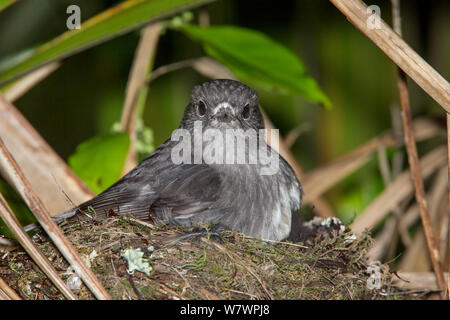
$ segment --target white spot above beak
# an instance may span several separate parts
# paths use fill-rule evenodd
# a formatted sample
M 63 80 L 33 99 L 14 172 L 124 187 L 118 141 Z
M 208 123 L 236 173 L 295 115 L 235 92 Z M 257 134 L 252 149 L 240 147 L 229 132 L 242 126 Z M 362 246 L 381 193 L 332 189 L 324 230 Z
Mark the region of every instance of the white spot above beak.
M 233 107 L 227 102 L 223 102 L 219 104 L 218 104 L 215 109 L 213 115 L 213 116 L 217 114 L 223 110 L 228 110 L 233 116 L 234 114 L 235 116 Z

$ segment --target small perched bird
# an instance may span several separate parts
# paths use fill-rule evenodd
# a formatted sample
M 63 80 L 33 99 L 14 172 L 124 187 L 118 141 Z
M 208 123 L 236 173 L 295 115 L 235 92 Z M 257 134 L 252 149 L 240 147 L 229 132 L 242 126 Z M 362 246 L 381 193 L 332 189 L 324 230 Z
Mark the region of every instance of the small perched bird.
M 77 214 L 80 218 L 87 217 L 80 212 L 95 212 L 95 218 L 105 218 L 112 213 L 121 214 L 130 214 L 139 219 L 159 223 L 169 223 L 177 225 L 192 226 L 201 222 L 217 224 L 225 228 L 241 232 L 246 235 L 268 240 L 283 240 L 290 234 L 292 214 L 301 207 L 302 188 L 291 167 L 277 152 L 267 145 L 263 136 L 248 134 L 253 132 L 258 133 L 264 128 L 264 121 L 259 106 L 257 92 L 238 81 L 228 80 L 212 80 L 196 86 L 193 90 L 178 130 L 141 163 L 112 186 L 94 198 L 69 211 L 53 217 L 57 223 Z M 225 142 L 228 133 L 234 131 L 236 139 L 242 138 L 247 143 L 236 147 L 229 147 Z M 260 158 L 266 158 L 277 163 L 276 170 L 264 173 L 269 164 L 262 162 Z M 252 147 L 251 143 L 256 141 L 257 148 Z M 240 162 L 235 160 L 241 156 Z

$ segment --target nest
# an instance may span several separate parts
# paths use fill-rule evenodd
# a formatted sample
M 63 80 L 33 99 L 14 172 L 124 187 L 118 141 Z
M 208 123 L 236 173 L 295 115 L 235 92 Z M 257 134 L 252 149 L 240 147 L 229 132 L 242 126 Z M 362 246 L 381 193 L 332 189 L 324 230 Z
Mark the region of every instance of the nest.
M 366 254 L 372 239 L 366 234 L 359 238 L 354 237 L 348 230 L 344 231 L 342 226 L 322 222 L 309 224 L 310 235 L 301 242 L 269 242 L 247 237 L 237 232 L 224 231 L 217 235 L 209 231 L 209 225 L 202 230 L 170 226 L 157 227 L 136 220 L 130 217 L 113 217 L 103 221 L 85 221 L 65 224 L 60 227 L 114 299 L 382 299 L 398 297 L 391 286 L 391 276 L 386 265 L 378 265 L 378 276 L 376 286 L 368 285 L 373 276 L 371 269 L 367 262 Z M 0 275 L 23 299 L 64 299 L 63 295 L 52 284 L 27 254 L 20 248 L 2 254 L 0 261 Z M 71 287 L 80 299 L 94 299 L 93 295 L 81 282 L 49 239 L 41 232 L 32 237 L 36 244 L 52 263 L 59 274 Z M 129 262 L 124 257 L 125 249 L 133 249 L 142 252 L 142 258 L 148 265 L 148 274 L 135 270 L 131 272 Z

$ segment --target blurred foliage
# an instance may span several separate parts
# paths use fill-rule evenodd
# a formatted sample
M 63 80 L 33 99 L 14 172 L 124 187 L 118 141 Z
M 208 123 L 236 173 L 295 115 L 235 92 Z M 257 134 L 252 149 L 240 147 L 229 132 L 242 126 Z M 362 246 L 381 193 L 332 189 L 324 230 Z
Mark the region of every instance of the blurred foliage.
M 34 50 L 22 60 L 14 59 L 14 63 L 8 64 L 2 64 L 3 69 L 0 69 L 0 83 L 14 78 L 27 71 L 54 60 L 63 58 L 73 54 L 87 47 L 99 44 L 101 42 L 120 35 L 129 30 L 138 27 L 147 22 L 177 11 L 191 5 L 204 3 L 207 0 L 128 0 L 99 14 L 82 24 L 80 29 L 70 30 L 38 47 Z
M 4 9 L 15 2 L 16 1 L 18 0 L 0 0 L 0 11 Z
M 256 82 L 262 107 L 283 135 L 300 125 L 308 123 L 312 129 L 302 134 L 293 145 L 292 150 L 306 171 L 319 166 L 346 152 L 391 127 L 390 108 L 397 100 L 394 65 L 379 49 L 349 23 L 336 8 L 327 1 L 306 0 L 302 1 L 289 0 L 277 2 L 262 0 L 256 5 L 252 1 L 220 0 L 199 9 L 192 10 L 195 23 L 200 13 L 208 11 L 211 26 L 226 25 L 249 29 L 268 39 L 272 39 L 292 52 L 315 80 L 333 103 L 333 109 L 317 108 L 315 104 L 295 95 L 287 95 Z M 127 81 L 139 34 L 133 31 L 66 59 L 59 69 L 17 101 L 16 105 L 50 144 L 65 158 L 74 153 L 77 145 L 94 136 L 109 134 L 111 126 L 119 120 Z M 82 9 L 82 22 L 120 2 L 116 0 L 46 0 L 38 6 L 31 0 L 22 0 L 0 12 L 0 60 L 39 45 L 67 31 L 65 24 L 68 16 L 65 11 L 68 5 L 77 3 Z M 402 1 L 403 33 L 409 44 L 446 78 L 450 79 L 450 27 L 450 2 L 443 0 L 429 1 Z M 193 86 L 207 79 L 190 69 L 183 69 L 160 77 L 151 84 L 143 115 L 144 124 L 152 129 L 153 139 L 147 139 L 148 145 L 155 147 L 164 141 L 178 125 Z M 326 196 L 337 212 L 347 220 L 362 211 L 379 193 L 383 186 L 375 159 L 336 186 Z M 225 55 L 221 43 L 204 48 L 178 31 L 169 28 L 160 40 L 155 67 L 203 55 L 203 50 L 225 64 L 230 54 Z M 410 80 L 409 85 L 414 116 L 421 115 L 442 116 L 441 108 Z M 370 3 L 380 5 L 382 18 L 390 22 L 390 2 L 381 0 Z M 269 71 L 277 72 L 287 67 L 280 62 L 280 70 L 272 66 Z M 228 66 L 233 70 L 233 64 L 228 61 Z M 419 144 L 419 150 L 427 148 Z

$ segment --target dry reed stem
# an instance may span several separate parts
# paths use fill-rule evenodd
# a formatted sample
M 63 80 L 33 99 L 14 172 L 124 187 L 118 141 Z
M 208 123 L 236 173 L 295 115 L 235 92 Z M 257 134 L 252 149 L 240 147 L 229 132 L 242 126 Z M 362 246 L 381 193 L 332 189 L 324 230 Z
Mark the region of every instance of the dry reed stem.
M 0 301 L 5 300 L 11 300 L 9 296 L 7 296 L 4 292 L 0 290 Z
M 410 246 L 409 245 L 402 256 L 398 269 L 404 271 L 428 271 L 430 266 L 430 261 L 427 254 L 426 240 L 423 233 L 423 229 L 419 229 L 416 235 Z M 427 201 L 430 205 L 429 206 L 430 218 L 434 233 L 436 233 L 439 221 L 439 210 L 441 201 L 446 194 L 448 180 L 447 179 L 447 169 L 444 165 L 436 174 L 435 180 L 428 194 Z M 417 254 L 421 253 L 422 250 L 424 254 L 423 258 L 418 258 Z M 415 265 L 422 266 L 422 269 L 416 269 Z M 417 217 L 420 217 L 419 208 L 416 206 L 418 212 Z M 441 252 L 439 246 L 437 251 Z M 418 261 L 423 262 L 421 265 Z M 436 241 L 436 245 L 440 242 Z
M 63 294 L 67 299 L 76 300 L 77 298 L 66 285 L 62 279 L 58 275 L 56 271 L 47 259 L 35 246 L 33 242 L 26 232 L 25 232 L 1 193 L 0 194 L 0 216 L 11 232 L 13 232 L 19 242 L 35 262 L 55 285 Z
M 81 203 L 90 199 L 94 194 L 89 189 L 73 172 L 69 167 L 33 127 L 21 113 L 0 94 L 0 135 L 9 151 L 12 155 L 35 191 L 50 213 L 54 215 L 68 210 L 73 207 L 72 203 L 68 202 L 65 193 L 75 203 Z M 10 173 L 5 171 L 0 166 L 0 174 L 11 184 L 13 178 Z
M 430 96 L 444 108 L 448 112 L 450 112 L 450 84 L 422 58 L 396 33 L 379 17 L 378 23 L 379 28 L 370 28 L 368 23 L 370 14 L 372 16 L 372 11 L 360 0 L 330 0 L 330 2 L 340 10 L 348 20 L 376 45 L 398 66 Z
M 441 295 L 444 299 L 447 291 L 447 286 L 444 277 L 437 246 L 431 222 L 430 213 L 428 210 L 423 183 L 420 171 L 417 149 L 412 128 L 412 120 L 406 74 L 403 70 L 399 68 L 397 83 L 399 92 L 403 123 L 405 141 L 411 173 L 414 185 L 416 200 L 419 205 L 419 210 L 426 240 L 433 267 L 441 291 Z M 395 32 L 401 37 L 401 27 L 400 0 L 391 0 L 393 21 Z M 446 103 L 450 112 L 450 88 L 447 92 Z M 440 93 L 446 93 L 444 91 Z M 445 100 L 441 102 L 445 103 Z
M 392 238 L 396 222 L 395 223 L 396 218 L 394 217 L 387 221 L 379 235 L 375 239 L 373 247 L 369 251 L 368 255 L 371 260 L 379 260 L 385 248 L 389 243 Z M 447 181 L 446 174 L 447 168 L 443 166 L 438 173 L 436 173 L 433 184 L 427 195 L 427 200 L 431 203 L 435 203 L 441 198 L 447 187 Z M 408 208 L 408 209 L 403 215 L 399 225 L 398 226 L 399 232 L 407 234 L 408 230 L 419 217 L 419 210 L 416 202 Z M 412 243 L 408 235 L 408 240 L 402 238 L 403 244 L 408 248 Z
M 0 137 L 0 166 L 4 171 L 8 172 L 12 178 L 12 184 L 24 200 L 43 228 L 73 268 L 87 286 L 98 299 L 110 299 L 109 295 L 90 269 L 85 264 L 77 252 L 70 243 L 50 216 L 47 210 L 39 198 L 36 194 L 25 176 L 5 146 L 2 139 Z
M 407 290 L 422 291 L 439 291 L 440 289 L 436 281 L 436 277 L 434 273 L 430 272 L 400 272 L 402 271 L 396 273 L 397 277 L 394 277 L 393 281 L 393 285 L 399 288 Z M 445 273 L 445 278 L 449 279 L 449 273 Z
M 305 192 L 304 202 L 307 203 L 312 201 L 324 193 L 344 178 L 364 165 L 377 150 L 382 147 L 386 148 L 397 145 L 397 140 L 394 132 L 391 130 L 376 137 L 371 139 L 365 143 L 346 154 L 341 156 L 329 163 L 312 170 L 304 175 L 302 182 Z M 419 141 L 425 140 L 435 136 L 441 132 L 441 128 L 430 120 L 418 118 L 414 122 L 414 126 L 415 138 Z
M 311 127 L 310 123 L 305 122 L 290 130 L 285 136 L 283 140 L 283 142 L 288 149 L 290 149 L 300 136 L 311 129 Z
M 136 123 L 138 115 L 139 101 L 142 96 L 147 96 L 147 87 L 144 85 L 148 74 L 152 67 L 162 26 L 162 22 L 156 22 L 142 29 L 142 33 L 134 58 L 127 85 L 125 99 L 121 117 L 121 122 L 122 130 L 130 135 L 130 144 L 129 149 L 122 173 L 124 175 L 137 165 L 136 142 L 137 137 L 136 128 Z
M 382 259 L 385 252 L 389 246 L 392 238 L 395 233 L 396 225 L 396 217 L 392 217 L 384 223 L 383 229 L 379 232 L 374 240 L 374 245 L 369 249 L 368 254 L 368 262 L 379 261 Z
M 351 226 L 352 231 L 357 234 L 361 234 L 366 229 L 371 229 L 380 221 L 401 201 L 406 197 L 413 192 L 413 188 L 408 170 L 406 170 L 400 175 L 373 201 L 369 205 L 354 221 Z M 433 149 L 420 160 L 420 169 L 424 179 L 446 164 L 446 151 L 444 146 Z
M 0 276 L 0 293 L 2 293 L 6 296 L 8 300 L 22 300 L 20 296 L 11 288 L 8 285 Z
M 60 62 L 55 62 L 45 65 L 35 70 L 30 73 L 25 75 L 16 81 L 11 85 L 10 84 L 4 92 L 5 99 L 11 103 L 21 97 L 33 87 L 40 82 L 57 69 L 58 69 L 61 64 Z
M 400 235 L 403 243 L 408 244 L 409 236 L 406 229 L 400 229 L 399 226 L 401 222 L 402 216 L 402 212 L 399 202 L 393 209 L 392 213 L 393 211 L 395 222 L 393 231 L 390 235 L 390 242 L 388 246 L 387 256 L 387 260 L 391 260 L 394 256 L 398 241 L 398 235 Z M 385 147 L 378 148 L 378 162 L 382 177 L 385 187 L 387 187 L 392 181 L 391 175 L 391 171 Z

